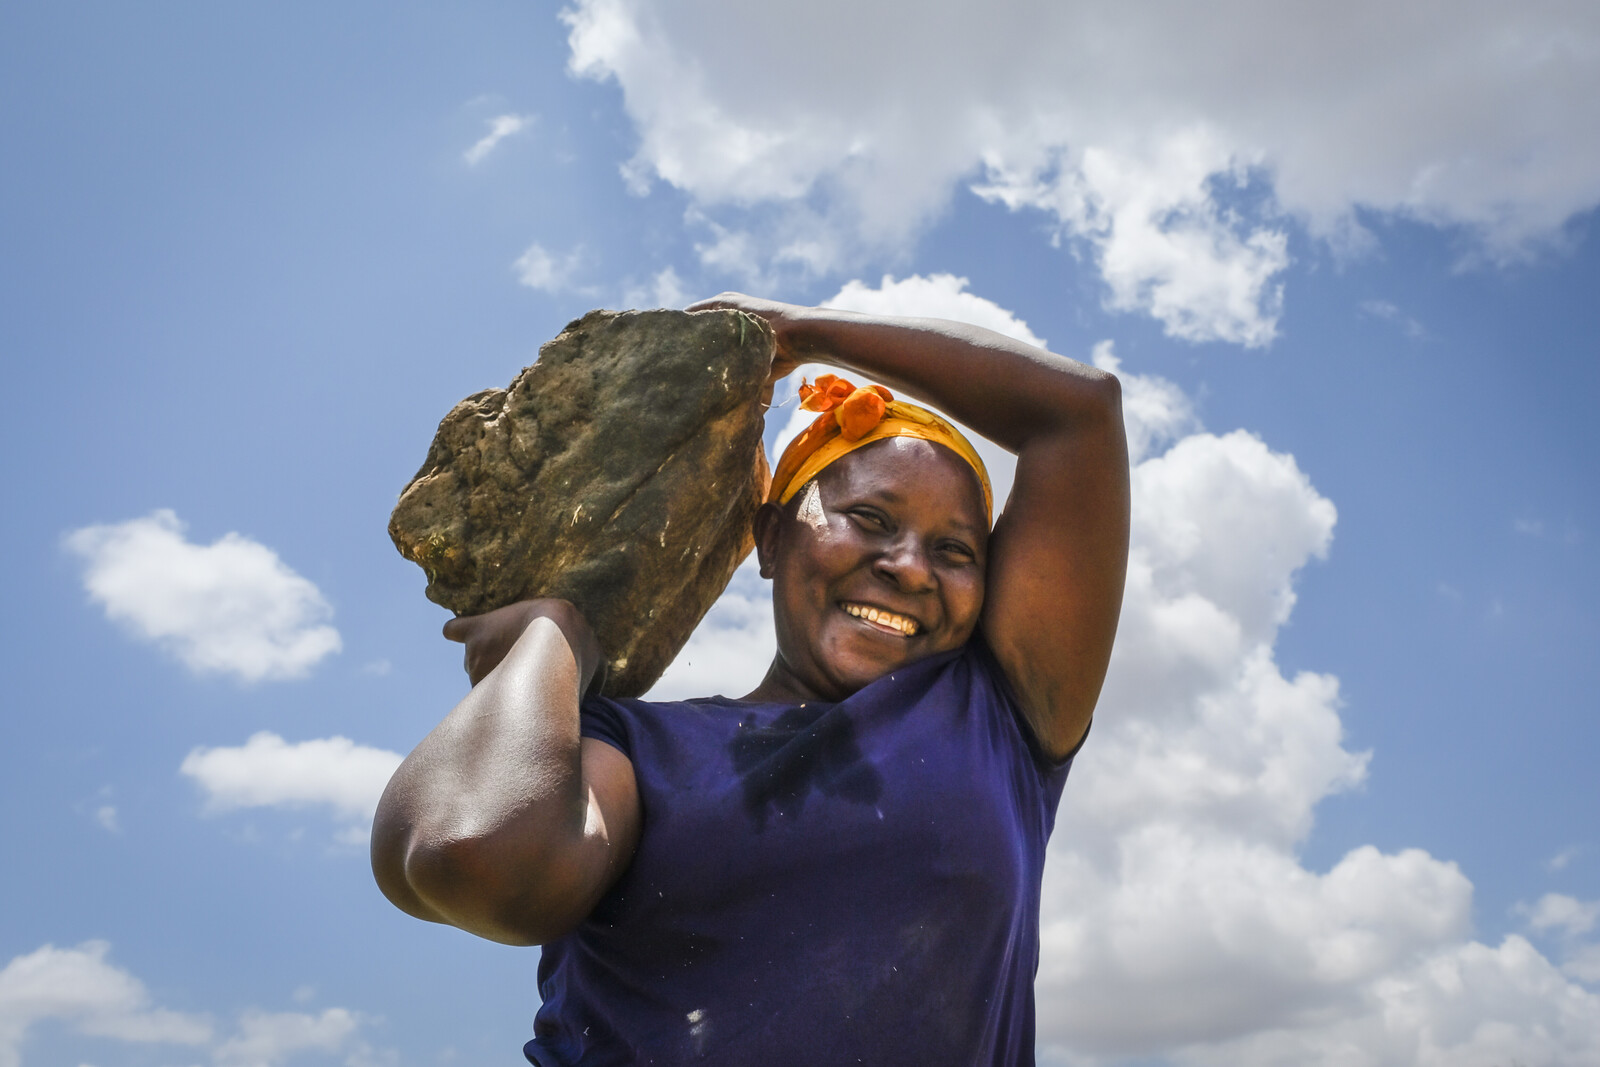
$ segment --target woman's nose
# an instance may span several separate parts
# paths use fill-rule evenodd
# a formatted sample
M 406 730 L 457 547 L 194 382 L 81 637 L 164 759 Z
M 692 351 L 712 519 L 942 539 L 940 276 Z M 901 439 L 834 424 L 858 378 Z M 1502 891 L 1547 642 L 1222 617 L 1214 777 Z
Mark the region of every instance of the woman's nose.
M 908 592 L 919 592 L 932 588 L 934 581 L 932 562 L 919 540 L 909 536 L 902 536 L 889 544 L 875 562 L 875 570 L 902 590 Z

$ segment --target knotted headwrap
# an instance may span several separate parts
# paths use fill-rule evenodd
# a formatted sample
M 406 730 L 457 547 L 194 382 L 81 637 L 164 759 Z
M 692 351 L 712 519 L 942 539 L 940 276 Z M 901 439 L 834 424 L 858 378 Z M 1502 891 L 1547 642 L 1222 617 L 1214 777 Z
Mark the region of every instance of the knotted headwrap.
M 826 467 L 844 455 L 875 441 L 892 437 L 910 437 L 945 446 L 966 461 L 977 474 L 983 493 L 986 520 L 992 524 L 992 491 L 985 466 L 970 442 L 950 423 L 918 405 L 895 400 L 889 390 L 875 384 L 858 388 L 833 374 L 819 375 L 814 385 L 802 382 L 799 392 L 802 409 L 821 413 L 816 420 L 790 443 L 781 456 L 773 476 L 768 501 L 783 505 Z

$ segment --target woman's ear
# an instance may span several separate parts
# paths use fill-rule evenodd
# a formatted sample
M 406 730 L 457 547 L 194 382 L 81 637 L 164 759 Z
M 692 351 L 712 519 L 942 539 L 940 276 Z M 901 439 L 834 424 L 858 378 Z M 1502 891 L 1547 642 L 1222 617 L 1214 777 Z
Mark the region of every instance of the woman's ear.
M 775 503 L 763 503 L 753 517 L 753 536 L 761 576 L 769 580 L 773 577 L 778 545 L 781 538 L 781 529 L 784 518 L 783 510 Z

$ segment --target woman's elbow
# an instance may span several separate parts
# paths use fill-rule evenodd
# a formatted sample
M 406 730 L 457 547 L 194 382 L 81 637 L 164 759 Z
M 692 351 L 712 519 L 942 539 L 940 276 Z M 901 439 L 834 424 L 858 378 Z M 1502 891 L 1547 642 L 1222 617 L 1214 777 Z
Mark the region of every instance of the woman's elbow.
M 1097 367 L 1087 366 L 1085 378 L 1088 386 L 1086 399 L 1089 407 L 1100 415 L 1120 421 L 1122 414 L 1122 387 L 1119 377 L 1112 371 Z
M 370 862 L 375 881 L 382 894 L 400 910 L 416 918 L 441 923 L 450 921 L 429 904 L 413 881 L 409 861 L 411 837 L 409 826 L 389 813 L 381 806 L 374 820 L 370 837 Z
M 564 892 L 560 865 L 540 856 L 513 858 L 491 841 L 467 838 L 407 842 L 403 847 L 380 850 L 375 831 L 373 869 L 380 888 L 397 907 L 415 917 L 453 925 L 475 935 L 504 944 L 522 946 L 540 945 L 568 933 L 582 918 L 570 905 L 571 893 Z
M 1105 456 L 1107 460 L 1125 467 L 1127 462 L 1126 426 L 1124 421 L 1121 382 L 1114 373 L 1096 367 L 1086 367 L 1085 387 L 1078 394 L 1062 428 L 1066 433 L 1094 450 L 1093 454 Z
M 1073 433 L 1099 426 L 1122 425 L 1122 389 L 1120 380 L 1114 372 L 1086 363 L 1056 357 L 1055 373 L 1035 382 L 1036 387 L 1014 398 L 1019 406 L 1018 416 L 1027 421 L 1028 412 L 1052 434 Z

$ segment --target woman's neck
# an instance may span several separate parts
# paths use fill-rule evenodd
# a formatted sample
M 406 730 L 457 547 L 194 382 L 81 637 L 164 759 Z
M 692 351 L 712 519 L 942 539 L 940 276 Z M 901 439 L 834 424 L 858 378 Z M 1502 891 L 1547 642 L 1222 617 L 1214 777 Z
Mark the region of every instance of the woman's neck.
M 824 699 L 803 683 L 784 661 L 781 653 L 775 655 L 767 672 L 760 684 L 748 694 L 740 699 L 744 701 L 767 703 L 802 703 Z

